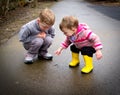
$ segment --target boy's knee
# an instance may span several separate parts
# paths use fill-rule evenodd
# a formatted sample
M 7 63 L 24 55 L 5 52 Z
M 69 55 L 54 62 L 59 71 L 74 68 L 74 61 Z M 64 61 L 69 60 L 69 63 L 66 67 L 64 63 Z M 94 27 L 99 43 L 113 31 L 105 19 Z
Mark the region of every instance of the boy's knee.
M 44 40 L 44 43 L 47 44 L 51 45 L 53 40 L 54 39 L 50 37 L 46 37 Z
M 38 46 L 42 46 L 43 42 L 43 39 L 37 38 L 33 40 L 32 43 L 33 45 Z

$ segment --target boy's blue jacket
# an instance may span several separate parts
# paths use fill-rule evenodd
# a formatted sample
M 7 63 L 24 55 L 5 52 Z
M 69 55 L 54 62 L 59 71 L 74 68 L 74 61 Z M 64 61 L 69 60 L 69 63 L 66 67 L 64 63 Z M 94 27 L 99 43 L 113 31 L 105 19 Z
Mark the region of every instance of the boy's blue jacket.
M 42 32 L 39 25 L 37 21 L 37 19 L 36 19 L 34 20 L 33 20 L 22 26 L 19 32 L 19 40 L 24 43 L 26 43 L 30 42 L 35 38 L 37 37 L 37 33 L 38 35 L 41 31 Z M 52 38 L 54 38 L 55 34 L 55 30 L 53 26 L 51 28 L 46 31 L 45 31 L 48 37 L 49 36 Z

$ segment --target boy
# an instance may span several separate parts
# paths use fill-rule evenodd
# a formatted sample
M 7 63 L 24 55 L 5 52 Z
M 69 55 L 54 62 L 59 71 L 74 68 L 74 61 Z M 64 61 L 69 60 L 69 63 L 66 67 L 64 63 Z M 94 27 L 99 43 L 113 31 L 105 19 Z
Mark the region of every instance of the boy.
M 23 25 L 21 29 L 20 30 L 19 34 L 20 40 L 23 44 L 24 47 L 27 51 L 27 53 L 25 57 L 25 61 L 24 61 L 26 64 L 33 63 L 35 56 L 36 58 L 37 54 L 39 59 L 42 58 L 49 60 L 52 59 L 53 56 L 47 52 L 48 49 L 52 43 L 52 41 L 55 35 L 55 28 L 54 30 L 53 25 L 55 21 L 55 16 L 53 12 L 53 11 L 47 8 L 46 8 L 44 9 L 40 12 L 40 13 L 38 18 L 27 23 L 28 24 Z
M 97 59 L 101 59 L 102 57 L 102 53 L 101 51 L 102 47 L 103 47 L 101 42 L 100 41 L 99 37 L 95 34 L 90 29 L 86 24 L 82 24 L 82 22 L 80 25 L 77 18 L 73 16 L 67 16 L 63 18 L 59 26 L 61 30 L 66 36 L 66 40 L 62 43 L 60 48 L 57 49 L 55 53 L 58 55 L 60 54 L 63 49 L 66 49 L 72 42 L 72 46 L 71 44 L 70 48 L 72 52 L 72 60 L 69 64 L 70 67 L 74 67 L 78 66 L 80 61 L 79 58 L 79 52 L 81 52 L 81 55 L 82 53 L 84 59 L 85 65 L 82 69 L 81 72 L 84 73 L 89 73 L 93 70 L 93 66 L 92 59 L 94 53 L 96 53 L 96 57 Z

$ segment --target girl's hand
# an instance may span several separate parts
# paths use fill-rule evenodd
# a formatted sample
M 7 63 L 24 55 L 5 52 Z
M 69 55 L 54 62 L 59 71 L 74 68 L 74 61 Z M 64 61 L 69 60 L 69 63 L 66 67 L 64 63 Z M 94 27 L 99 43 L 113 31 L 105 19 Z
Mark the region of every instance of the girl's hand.
M 62 50 L 64 49 L 61 47 L 59 48 L 55 51 L 56 56 L 57 55 L 60 55 Z
M 97 50 L 96 52 L 96 56 L 97 60 L 101 59 L 102 58 L 102 54 L 101 50 Z
M 46 37 L 46 33 L 44 32 L 40 32 L 37 36 L 37 37 L 44 38 Z

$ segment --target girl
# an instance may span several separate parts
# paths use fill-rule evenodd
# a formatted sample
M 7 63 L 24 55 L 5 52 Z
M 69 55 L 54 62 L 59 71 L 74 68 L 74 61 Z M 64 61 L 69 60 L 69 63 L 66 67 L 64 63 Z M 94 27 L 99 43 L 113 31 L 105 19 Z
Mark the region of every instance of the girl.
M 72 53 L 72 60 L 69 64 L 70 67 L 74 67 L 78 66 L 80 61 L 79 58 L 79 52 L 81 52 L 81 55 L 82 53 L 84 59 L 85 65 L 82 69 L 81 72 L 84 73 L 89 73 L 93 70 L 93 66 L 92 59 L 94 53 L 96 53 L 96 57 L 97 59 L 101 59 L 102 57 L 102 53 L 101 51 L 102 47 L 103 47 L 101 42 L 98 36 L 91 31 L 93 30 L 89 30 L 91 29 L 85 24 L 83 24 L 81 23 L 80 25 L 77 18 L 73 16 L 65 16 L 62 20 L 59 26 L 61 30 L 64 34 L 65 36 L 66 34 L 66 38 L 65 41 L 61 43 L 61 47 L 56 50 L 55 53 L 55 54 L 59 55 L 63 49 L 66 49 L 71 43 L 70 49 Z

